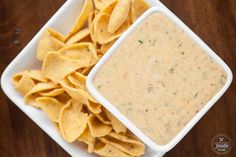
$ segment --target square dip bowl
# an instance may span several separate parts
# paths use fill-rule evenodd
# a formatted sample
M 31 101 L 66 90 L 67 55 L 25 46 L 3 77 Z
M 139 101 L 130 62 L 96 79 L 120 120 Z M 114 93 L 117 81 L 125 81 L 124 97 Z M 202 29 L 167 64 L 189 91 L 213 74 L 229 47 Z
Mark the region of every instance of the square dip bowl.
M 87 83 L 88 87 L 94 96 L 110 111 L 146 144 L 147 148 L 143 157 L 154 157 L 162 156 L 168 151 L 174 147 L 201 118 L 223 94 L 229 86 L 232 80 L 232 74 L 230 70 L 226 64 L 198 37 L 158 0 L 145 0 L 151 6 L 157 6 L 160 8 L 153 8 L 149 10 L 123 35 L 109 51 L 101 60 L 93 70 L 89 76 Z M 208 103 L 170 143 L 164 146 L 160 146 L 154 143 L 141 132 L 130 122 L 126 121 L 127 119 L 109 103 L 105 101 L 93 87 L 92 80 L 100 66 L 106 61 L 119 44 L 129 33 L 133 29 L 147 16 L 153 12 L 157 12 L 155 11 L 162 12 L 167 15 L 189 34 L 192 38 L 208 52 L 216 61 L 218 63 L 223 67 L 227 75 L 227 81 L 223 88 L 219 91 L 215 97 L 210 101 Z M 55 127 L 53 123 L 48 119 L 46 114 L 42 111 L 30 106 L 25 104 L 23 97 L 15 90 L 11 82 L 12 75 L 16 73 L 24 70 L 33 69 L 40 69 L 41 64 L 36 58 L 36 48 L 40 37 L 46 28 L 50 27 L 55 29 L 64 34 L 66 34 L 69 32 L 82 8 L 84 0 L 68 0 L 53 16 L 42 28 L 29 43 L 19 54 L 8 66 L 3 73 L 1 79 L 1 84 L 2 88 L 5 93 L 14 104 L 20 109 L 30 118 L 44 131 L 58 144 L 67 152 L 72 156 L 85 157 L 96 157 L 96 155 L 88 153 L 82 144 L 74 143 L 68 143 L 60 136 Z
M 168 10 L 164 8 L 157 6 L 159 7 L 153 7 L 148 10 L 128 29 L 115 43 L 100 60 L 91 71 L 88 76 L 86 84 L 89 91 L 96 99 L 100 103 L 118 119 L 132 132 L 151 149 L 154 153 L 156 157 L 162 156 L 176 145 L 191 129 L 216 102 L 223 95 L 230 85 L 232 81 L 232 73 L 228 66 L 195 34 L 180 20 L 172 13 Z M 222 68 L 225 73 L 227 78 L 226 81 L 222 87 L 200 110 L 177 134 L 171 141 L 166 144 L 162 145 L 157 144 L 146 135 L 133 123 L 116 107 L 102 94 L 96 86 L 94 82 L 95 78 L 103 67 L 108 61 L 114 53 L 119 53 L 117 49 L 123 42 L 125 45 L 125 40 L 132 32 L 134 30 L 147 18 L 153 13 L 160 13 L 166 17 L 185 33 L 201 48 L 202 48 L 209 57 Z M 108 76 L 110 70 L 106 69 L 108 72 L 103 74 Z M 107 67 L 112 65 L 110 61 L 106 66 Z M 133 40 L 134 41 L 138 40 L 142 44 L 143 42 L 137 39 Z M 116 58 L 119 55 L 115 55 L 112 59 Z M 124 49 L 118 49 L 122 51 Z M 105 79 L 107 82 L 107 77 Z

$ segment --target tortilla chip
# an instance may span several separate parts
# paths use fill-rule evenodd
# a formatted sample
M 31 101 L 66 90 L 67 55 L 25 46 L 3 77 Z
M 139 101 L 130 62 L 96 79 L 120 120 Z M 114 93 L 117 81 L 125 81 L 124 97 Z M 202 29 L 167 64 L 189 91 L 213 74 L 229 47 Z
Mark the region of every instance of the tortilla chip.
M 23 72 L 25 73 L 18 74 L 13 77 L 13 80 L 15 81 L 13 81 L 15 85 L 15 88 L 20 94 L 24 96 L 25 95 L 35 86 L 35 83 L 28 74 L 27 72 Z
M 108 157 L 133 157 L 129 155 L 110 145 L 111 144 L 106 144 L 102 142 L 98 142 L 100 143 L 96 144 L 94 151 L 97 154 L 101 156 Z
M 75 141 L 78 137 L 82 135 L 85 130 L 87 126 L 87 122 L 88 116 L 87 114 L 82 112 L 81 110 L 82 110 L 83 105 L 77 101 L 73 100 L 71 100 L 64 106 L 62 108 L 60 112 L 59 121 L 59 127 L 62 135 L 65 140 L 70 143 Z
M 52 52 L 48 54 L 45 59 L 42 66 L 42 70 L 45 76 L 50 79 L 54 82 L 57 83 L 65 78 L 66 76 L 80 68 L 84 67 L 88 67 L 94 64 L 95 63 L 90 61 L 92 60 L 84 60 L 84 58 L 78 59 L 73 59 L 66 57 L 54 52 Z
M 111 122 L 111 124 L 113 128 L 116 133 L 126 133 L 127 129 L 121 122 L 108 111 L 105 109 L 104 110 L 104 111 L 106 115 Z
M 84 29 L 79 31 L 72 36 L 66 41 L 66 45 L 71 45 L 76 43 L 80 41 L 86 37 L 90 35 L 90 32 L 88 28 L 86 28 Z
M 93 5 L 93 1 L 91 0 L 85 0 L 85 3 L 83 7 L 81 12 L 77 18 L 75 24 L 72 29 L 70 33 L 68 34 L 66 39 L 70 38 L 70 36 L 74 34 L 80 30 L 86 23 L 89 15 L 93 10 L 94 6 Z
M 102 54 L 105 54 L 112 46 L 116 41 L 115 39 L 114 41 L 112 41 L 106 44 L 101 45 L 101 48 L 100 49 Z
M 105 143 L 109 144 L 118 149 L 130 155 L 135 156 L 139 156 L 144 154 L 145 150 L 145 145 L 139 141 L 135 139 L 128 138 L 128 137 L 122 134 L 119 134 L 112 132 L 110 134 L 105 137 L 99 138 L 103 143 Z
M 47 90 L 51 90 L 59 87 L 58 86 L 58 85 L 55 84 L 51 82 L 47 82 L 49 83 L 39 83 L 34 86 L 25 96 L 24 99 L 26 103 L 35 107 L 39 107 L 39 106 L 35 100 L 36 100 L 36 98 L 40 96 L 39 93 L 40 92 L 46 91 Z
M 118 2 L 113 10 L 111 15 L 109 21 L 107 29 L 107 31 L 111 33 L 115 33 L 115 31 L 116 31 L 128 20 L 129 16 L 129 14 L 131 6 L 131 0 L 122 0 L 118 1 Z
M 87 144 L 88 146 L 88 152 L 91 153 L 93 152 L 96 140 L 96 138 L 92 136 L 91 132 L 88 126 L 83 133 L 78 139 L 78 141 L 81 141 Z
M 65 42 L 65 36 L 60 33 L 57 31 L 51 28 L 49 28 L 47 29 L 50 34 L 55 38 L 62 42 Z
M 94 23 L 94 31 L 96 39 L 99 44 L 105 44 L 111 42 L 111 41 L 116 39 L 121 36 L 122 33 L 130 26 L 130 22 L 128 21 L 127 21 L 114 33 L 109 33 L 107 30 L 109 20 L 110 16 L 109 14 L 100 13 L 96 18 L 95 16 Z
M 89 99 L 88 103 L 86 103 L 87 108 L 88 106 L 89 111 L 95 114 L 97 114 L 101 112 L 102 110 L 101 109 L 101 105 L 93 101 L 90 101 Z
M 103 1 L 99 0 L 94 0 L 95 8 L 99 10 L 102 10 L 106 5 Z
M 118 1 L 119 0 L 112 0 L 106 3 L 108 5 L 104 6 L 106 7 L 102 9 L 104 10 L 101 10 L 102 13 L 109 14 L 110 15 L 115 7 Z
M 98 11 L 96 10 L 95 10 L 89 14 L 88 21 L 88 27 L 90 28 L 91 25 L 96 15 L 97 13 L 98 15 Z M 90 32 L 91 34 L 91 31 Z
M 57 122 L 58 124 L 59 120 L 59 114 L 61 109 L 64 105 L 54 98 L 48 97 L 38 97 L 36 100 L 37 103 L 39 104 L 40 108 L 44 110 L 44 112 L 46 112 L 50 120 L 54 121 L 52 122 Z
M 111 132 L 112 128 L 110 125 L 103 124 L 95 115 L 89 115 L 88 121 L 88 125 L 91 131 L 92 136 L 95 137 L 102 137 L 107 135 Z
M 70 82 L 72 84 L 75 86 L 85 90 L 86 88 L 86 78 L 88 78 L 84 75 L 78 72 L 75 72 L 73 73 L 68 76 L 67 77 L 67 78 Z
M 46 78 L 44 76 L 41 70 L 30 70 L 29 69 L 28 74 L 33 80 L 40 82 L 47 82 L 50 81 Z
M 62 55 L 70 58 L 71 59 L 77 59 L 85 61 L 83 62 L 88 62 L 92 65 L 96 63 L 98 61 L 98 57 L 97 56 L 95 47 L 94 47 L 93 43 L 87 42 L 83 42 L 79 43 L 67 46 L 57 52 Z
M 97 41 L 96 38 L 94 30 L 95 17 L 97 20 L 97 14 L 99 14 L 95 11 L 91 13 L 89 17 L 88 23 L 90 32 L 90 36 L 94 44 L 96 44 Z
M 131 8 L 131 13 L 130 11 L 131 15 L 132 23 L 136 21 L 138 17 L 140 17 L 149 7 L 149 5 L 144 1 L 146 0 L 133 0 Z
M 78 71 L 82 74 L 86 76 L 88 75 L 91 70 L 92 70 L 93 66 L 85 68 L 83 68 L 79 69 Z M 99 57 L 98 56 L 98 58 L 99 58 Z
M 38 60 L 43 61 L 46 55 L 51 51 L 56 51 L 60 49 L 65 46 L 65 44 L 57 38 L 53 37 L 55 36 L 52 36 L 56 34 L 51 34 L 51 29 L 46 29 L 42 36 L 41 37 L 39 43 L 38 42 L 37 52 L 36 56 Z
M 107 125 L 111 125 L 111 122 L 108 118 L 104 111 L 101 111 L 99 114 L 95 114 L 96 118 L 98 119 L 103 123 Z
M 23 72 L 19 72 L 13 75 L 11 79 L 12 82 L 14 86 L 16 86 L 22 77 L 25 72 L 24 70 Z
M 64 104 L 68 103 L 69 100 L 70 102 L 71 98 L 66 92 L 64 92 L 61 94 L 54 97 L 60 102 Z
M 83 104 L 87 104 L 89 99 L 91 101 L 93 102 L 96 102 L 96 100 L 91 96 L 90 95 L 87 91 L 83 90 L 84 89 L 76 88 L 74 87 L 69 85 L 67 80 L 64 80 L 60 82 L 60 83 L 66 92 L 74 99 L 78 101 Z
M 54 97 L 59 95 L 63 93 L 64 93 L 64 89 L 62 88 L 58 88 L 56 89 L 49 90 L 47 91 L 40 92 L 38 93 L 42 96 L 50 97 Z

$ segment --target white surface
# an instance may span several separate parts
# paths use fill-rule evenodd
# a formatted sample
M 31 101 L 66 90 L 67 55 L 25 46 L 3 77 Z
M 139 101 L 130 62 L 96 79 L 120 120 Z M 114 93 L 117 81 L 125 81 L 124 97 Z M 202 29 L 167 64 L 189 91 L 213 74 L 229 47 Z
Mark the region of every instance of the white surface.
M 84 146 L 83 149 L 80 145 L 74 144 L 69 144 L 63 140 L 59 134 L 51 121 L 47 118 L 46 114 L 42 111 L 26 105 L 23 100 L 23 97 L 18 94 L 15 90 L 11 82 L 12 75 L 23 70 L 32 69 L 40 69 L 41 63 L 36 60 L 35 53 L 36 48 L 39 38 L 44 30 L 48 27 L 52 27 L 65 34 L 67 34 L 71 28 L 84 3 L 84 0 L 68 0 L 58 11 L 47 23 L 36 35 L 32 40 L 9 65 L 3 73 L 1 80 L 1 85 L 5 93 L 16 105 L 18 107 L 30 118 L 43 130 L 56 142 L 66 151 L 72 156 L 85 157 L 94 157 L 97 155 L 90 154 L 85 151 Z M 152 6 L 160 6 L 168 11 L 163 4 L 156 0 L 146 0 Z M 154 152 L 148 147 L 144 157 L 150 157 L 154 156 L 155 152 Z
M 166 152 L 173 148 L 191 129 L 202 117 L 215 103 L 224 93 L 232 82 L 232 73 L 228 66 L 202 41 L 199 37 L 195 34 L 180 20 L 171 12 L 161 7 L 153 7 L 147 11 L 127 30 L 109 50 L 96 65 L 92 70 L 89 75 L 86 83 L 89 90 L 92 95 L 106 108 L 114 115 L 128 128 L 148 146 L 154 150 L 158 153 L 162 152 Z M 202 47 L 209 56 L 225 70 L 227 77 L 226 83 L 220 91 L 203 107 L 185 127 L 166 145 L 159 145 L 154 142 L 143 133 L 128 119 L 114 106 L 97 90 L 93 84 L 93 80 L 97 73 L 103 65 L 110 57 L 114 53 L 116 49 L 123 41 L 132 31 L 134 29 L 147 17 L 151 14 L 156 13 L 154 12 L 159 12 L 165 15 L 171 20 L 180 28 L 185 32 L 201 47 Z

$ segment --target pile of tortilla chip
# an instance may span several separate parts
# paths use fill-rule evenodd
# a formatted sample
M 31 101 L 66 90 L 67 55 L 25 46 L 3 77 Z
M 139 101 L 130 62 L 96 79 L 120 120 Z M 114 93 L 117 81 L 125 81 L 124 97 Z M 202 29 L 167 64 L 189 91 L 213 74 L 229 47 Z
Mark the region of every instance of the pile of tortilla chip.
M 12 81 L 15 88 L 24 98 L 25 102 L 30 105 L 43 110 L 47 115 L 49 119 L 55 123 L 62 137 L 69 143 L 76 142 L 84 142 L 87 146 L 88 153 L 95 153 L 100 156 L 109 157 L 135 157 L 143 155 L 145 150 L 145 145 L 136 138 L 132 133 L 128 131 L 126 127 L 104 108 L 90 95 L 86 88 L 86 78 L 91 69 L 121 35 L 144 11 L 148 9 L 148 5 L 142 0 L 86 0 L 81 13 L 77 18 L 73 27 L 67 35 L 64 35 L 51 28 L 46 29 L 40 39 L 38 44 L 36 56 L 38 60 L 42 61 L 42 66 L 41 70 L 30 70 L 17 73 L 12 77 Z

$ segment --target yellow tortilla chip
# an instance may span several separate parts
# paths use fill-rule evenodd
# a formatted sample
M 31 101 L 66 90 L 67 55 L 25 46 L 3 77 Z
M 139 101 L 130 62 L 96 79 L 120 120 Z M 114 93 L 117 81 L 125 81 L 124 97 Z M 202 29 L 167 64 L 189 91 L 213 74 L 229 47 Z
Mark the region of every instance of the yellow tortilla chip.
M 80 141 L 86 143 L 88 146 L 88 152 L 91 153 L 93 152 L 96 140 L 96 138 L 92 136 L 91 132 L 88 126 L 83 133 L 78 139 L 78 141 Z
M 54 82 L 56 83 L 64 79 L 66 76 L 80 68 L 84 67 L 88 67 L 94 64 L 95 63 L 90 61 L 92 60 L 84 60 L 84 58 L 78 59 L 73 59 L 66 57 L 54 52 L 52 52 L 48 54 L 45 59 L 42 66 L 42 70 L 45 76 L 50 79 Z
M 102 53 L 105 53 L 100 50 L 102 49 L 98 49 L 97 51 L 97 55 L 100 60 L 104 54 Z
M 128 21 L 127 21 L 114 33 L 109 33 L 107 30 L 109 20 L 110 16 L 109 14 L 100 13 L 96 18 L 95 16 L 94 23 L 94 31 L 97 42 L 101 44 L 105 44 L 111 42 L 111 41 L 116 39 L 121 36 L 122 33 L 130 26 L 130 22 Z
M 93 101 L 91 102 L 96 102 L 96 101 L 88 92 L 84 90 L 79 88 L 75 88 L 75 87 L 69 85 L 67 80 L 64 80 L 60 82 L 60 83 L 66 92 L 73 98 L 83 104 L 87 104 L 88 100 Z
M 64 104 L 66 104 L 70 99 L 71 101 L 71 97 L 65 92 L 64 92 L 61 94 L 54 97 L 60 102 Z
M 101 112 L 102 110 L 101 109 L 101 105 L 93 101 L 90 101 L 89 99 L 88 103 L 86 103 L 87 108 L 88 106 L 89 111 L 95 114 L 97 114 Z
M 48 116 L 50 120 L 52 120 L 54 122 L 59 122 L 59 114 L 61 109 L 64 105 L 54 98 L 48 97 L 38 97 L 36 100 L 37 103 L 39 104 L 40 108 L 44 110 Z
M 133 0 L 131 8 L 131 13 L 130 11 L 131 15 L 132 23 L 136 21 L 136 19 L 142 15 L 149 7 L 149 5 L 144 1 L 146 0 Z
M 108 14 L 110 15 L 115 7 L 118 1 L 119 0 L 112 0 L 108 2 L 107 1 L 105 8 L 102 8 L 104 9 L 100 11 L 103 13 Z
M 89 15 L 93 10 L 94 7 L 93 4 L 92 0 L 85 0 L 85 3 L 83 7 L 81 12 L 77 18 L 75 24 L 72 29 L 70 33 L 68 34 L 66 39 L 67 39 L 72 35 L 74 34 L 82 28 L 86 23 Z
M 98 60 L 97 53 L 96 55 L 96 50 L 93 44 L 89 42 L 82 42 L 84 43 L 79 43 L 67 46 L 62 49 L 58 51 L 58 53 L 64 56 L 68 57 L 72 59 L 77 59 L 85 61 L 83 62 L 88 62 L 92 65 L 95 64 Z
M 23 72 L 25 73 L 15 75 L 13 78 L 14 81 L 13 81 L 15 85 L 15 89 L 22 95 L 24 96 L 25 95 L 35 86 L 35 83 L 28 74 L 27 72 Z
M 55 30 L 51 28 L 49 28 L 47 29 L 50 34 L 55 38 L 62 42 L 65 42 L 65 36 Z
M 122 134 L 119 134 L 112 132 L 110 134 L 105 137 L 99 138 L 102 142 L 109 144 L 118 149 L 130 155 L 135 156 L 139 156 L 144 154 L 145 150 L 145 145 L 141 142 L 135 139 L 132 139 Z
M 110 145 L 111 144 L 106 144 L 102 142 L 98 142 L 100 143 L 96 144 L 94 151 L 97 154 L 101 156 L 108 157 L 133 157 L 129 155 Z
M 25 72 L 24 70 L 23 72 L 19 72 L 13 75 L 11 80 L 14 86 L 16 86 L 22 77 Z
M 94 0 L 95 8 L 99 10 L 101 10 L 107 5 L 101 0 Z
M 88 28 L 86 28 L 84 29 L 79 31 L 72 36 L 66 41 L 66 45 L 71 45 L 76 43 L 80 41 L 86 37 L 90 35 L 90 32 Z
M 63 93 L 64 93 L 64 89 L 62 88 L 56 88 L 58 89 L 54 89 L 40 92 L 39 93 L 41 96 L 52 97 L 58 96 L 59 95 Z
M 62 108 L 60 112 L 59 121 L 59 127 L 62 135 L 65 140 L 70 143 L 75 141 L 78 137 L 82 135 L 85 130 L 87 126 L 87 121 L 88 117 L 87 114 L 82 112 L 82 109 L 83 105 L 77 101 L 73 100 L 71 100 L 64 106 Z
M 43 76 L 43 74 L 41 70 L 30 70 L 29 72 L 28 70 L 28 75 L 34 80 L 40 82 L 48 82 L 49 80 Z
M 128 19 L 129 18 L 129 14 L 131 6 L 131 0 L 122 0 L 118 1 L 118 2 L 113 10 L 111 15 L 109 21 L 107 29 L 108 32 L 113 33 L 119 29 Z
M 50 33 L 52 32 L 51 29 L 47 29 L 43 34 L 40 39 L 39 44 L 38 42 L 37 52 L 36 56 L 38 60 L 43 61 L 46 55 L 51 51 L 56 51 L 60 49 L 65 46 L 65 44 L 57 38 L 52 35 L 55 35 L 54 33 L 52 34 Z
M 106 44 L 101 45 L 101 48 L 100 49 L 102 54 L 105 54 L 112 46 L 116 41 L 115 39 L 114 41 L 112 41 Z
M 121 122 L 108 111 L 105 109 L 104 110 L 104 111 L 106 115 L 111 122 L 111 124 L 115 132 L 120 133 L 126 133 L 127 129 Z
M 91 25 L 95 17 L 98 12 L 98 11 L 95 10 L 93 11 L 89 14 L 88 21 L 88 27 L 90 28 Z M 91 31 L 90 32 L 91 34 Z
M 94 67 L 92 66 L 90 67 L 79 69 L 79 72 L 84 75 L 87 76 L 92 69 Z M 98 56 L 98 58 L 99 58 L 99 57 Z
M 90 31 L 90 35 L 93 40 L 94 31 L 93 30 L 93 26 L 94 20 L 96 16 L 99 12 L 100 11 L 94 10 L 95 11 L 91 12 L 88 18 L 88 27 Z
M 98 114 L 95 114 L 95 115 L 97 118 L 98 119 L 103 123 L 107 125 L 111 125 L 111 122 L 108 118 L 104 111 L 102 111 Z
M 89 26 L 90 33 L 90 37 L 93 44 L 96 49 L 97 49 L 98 44 L 96 40 L 96 37 L 94 31 L 94 19 Z
M 16 86 L 24 74 L 27 74 L 35 83 L 40 82 L 48 82 L 49 80 L 43 76 L 43 74 L 41 70 L 28 70 L 30 71 L 25 71 L 14 74 L 12 78 L 12 82 L 14 86 Z
M 53 89 L 58 88 L 58 85 L 55 84 L 51 82 L 47 82 L 49 83 L 39 83 L 34 86 L 25 96 L 24 99 L 26 103 L 31 105 L 35 107 L 39 107 L 39 106 L 36 101 L 36 98 L 40 96 L 39 93 L 40 92 Z
M 95 115 L 89 115 L 88 121 L 88 125 L 91 131 L 92 136 L 95 137 L 102 137 L 107 135 L 111 132 L 112 128 L 110 125 L 103 124 Z
M 73 98 L 83 104 L 86 105 L 91 112 L 97 114 L 101 112 L 101 105 L 97 103 L 97 101 L 86 91 L 84 89 L 76 88 L 72 85 L 69 84 L 71 83 L 67 80 L 64 80 L 60 82 L 60 83 L 66 92 Z
M 68 76 L 67 75 L 67 79 L 71 82 L 70 83 L 77 87 L 81 88 L 82 89 L 86 89 L 86 78 L 88 78 L 84 75 L 78 72 L 75 72 L 73 73 Z

